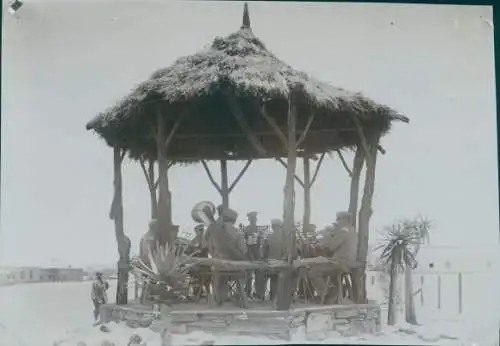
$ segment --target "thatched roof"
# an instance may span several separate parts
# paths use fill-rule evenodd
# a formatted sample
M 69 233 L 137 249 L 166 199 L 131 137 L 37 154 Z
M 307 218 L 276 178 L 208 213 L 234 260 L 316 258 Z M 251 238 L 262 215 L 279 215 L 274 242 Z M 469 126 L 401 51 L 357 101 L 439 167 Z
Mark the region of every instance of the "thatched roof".
M 97 116 L 87 124 L 87 129 L 95 131 L 110 145 L 120 144 L 134 157 L 144 155 L 156 157 L 154 130 L 157 126 L 157 114 L 161 113 L 168 133 L 178 118 L 185 114 L 176 134 L 167 151 L 168 158 L 174 160 L 223 159 L 242 159 L 286 156 L 286 151 L 280 139 L 262 115 L 261 109 L 264 103 L 268 114 L 286 133 L 288 99 L 292 99 L 297 109 L 297 128 L 299 135 L 306 127 L 311 114 L 315 115 L 307 136 L 300 147 L 313 154 L 353 146 L 359 143 L 354 118 L 358 119 L 366 134 L 375 133 L 382 135 L 388 131 L 393 120 L 408 122 L 408 118 L 357 93 L 353 93 L 317 80 L 300 71 L 295 70 L 272 54 L 252 32 L 246 3 L 241 29 L 223 38 L 217 36 L 210 46 L 193 55 L 180 58 L 169 67 L 158 70 L 114 106 Z M 243 132 L 228 104 L 228 97 L 232 97 L 239 105 L 250 128 L 266 150 L 265 154 L 257 152 Z

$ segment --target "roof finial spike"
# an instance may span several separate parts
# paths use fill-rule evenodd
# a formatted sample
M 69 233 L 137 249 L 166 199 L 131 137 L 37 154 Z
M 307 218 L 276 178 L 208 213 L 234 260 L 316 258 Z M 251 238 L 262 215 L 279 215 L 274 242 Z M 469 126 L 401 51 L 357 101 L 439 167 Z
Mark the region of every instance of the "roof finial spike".
M 244 7 L 243 18 L 243 22 L 241 28 L 244 29 L 249 29 L 251 28 L 250 24 L 250 20 L 248 8 L 248 4 L 249 3 L 245 2 Z

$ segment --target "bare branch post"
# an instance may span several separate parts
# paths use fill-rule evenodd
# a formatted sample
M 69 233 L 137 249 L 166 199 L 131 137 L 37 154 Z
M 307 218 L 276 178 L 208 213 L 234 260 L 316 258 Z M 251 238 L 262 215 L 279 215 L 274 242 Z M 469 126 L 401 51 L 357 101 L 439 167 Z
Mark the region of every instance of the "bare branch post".
M 350 189 L 350 198 L 348 211 L 349 211 L 353 218 L 354 230 L 356 230 L 357 222 L 358 205 L 359 195 L 359 190 L 360 178 L 362 170 L 364 163 L 364 157 L 362 148 L 357 146 L 353 162 L 353 169 L 351 178 Z
M 339 157 L 344 168 L 347 172 L 350 178 L 351 177 L 352 179 L 353 173 L 350 169 L 347 163 L 340 150 L 338 150 L 336 151 Z
M 229 188 L 229 192 L 230 194 L 237 185 L 245 173 L 246 173 L 252 162 L 252 160 L 247 160 L 246 164 L 245 165 L 232 183 Z
M 157 188 L 158 185 L 156 181 L 154 167 L 154 160 L 148 160 L 148 166 L 146 169 L 145 160 L 144 158 L 140 158 L 139 160 L 141 168 L 144 174 L 148 187 L 150 195 L 151 209 L 151 218 L 156 220 L 158 209 Z
M 316 165 L 316 167 L 314 173 L 310 182 L 310 184 L 311 189 L 312 187 L 316 181 L 317 178 L 321 167 L 323 162 L 326 155 L 326 153 L 322 153 L 318 162 Z
M 227 161 L 225 160 L 220 160 L 221 180 L 221 185 L 220 189 L 222 200 L 222 205 L 225 211 L 229 208 L 229 189 L 228 178 Z
M 305 185 L 305 184 L 303 180 L 295 174 L 294 173 L 294 178 L 303 188 Z M 283 159 L 279 158 L 275 158 L 276 160 L 277 161 L 284 166 L 285 169 L 288 169 L 288 165 L 287 164 Z
M 296 108 L 289 97 L 289 107 L 287 120 L 288 126 L 288 149 L 287 168 L 286 181 L 284 191 L 284 204 L 283 227 L 287 235 L 288 264 L 291 265 L 296 255 L 296 234 L 294 222 L 294 211 L 295 207 L 294 194 L 294 185 L 297 156 L 296 137 Z M 288 310 L 292 302 L 294 285 L 294 272 L 290 270 L 281 271 L 278 282 L 278 291 L 276 304 L 277 310 Z
M 170 165 L 167 159 L 167 151 L 177 132 L 182 121 L 190 112 L 191 108 L 186 109 L 175 122 L 167 136 L 165 138 L 166 130 L 165 121 L 160 108 L 157 109 L 157 126 L 155 136 L 158 166 L 158 216 L 159 226 L 162 231 L 162 239 L 158 239 L 162 245 L 166 243 L 173 244 L 175 241 L 176 235 L 172 220 L 172 202 L 171 193 L 169 189 L 168 172 Z
M 304 212 L 303 216 L 302 225 L 303 229 L 302 230 L 305 235 L 309 229 L 310 225 L 311 213 L 311 186 L 312 188 L 310 173 L 310 159 L 308 155 L 304 155 L 303 159 L 304 181 Z
M 369 231 L 369 223 L 372 213 L 372 202 L 374 190 L 377 153 L 378 138 L 370 138 L 368 146 L 368 158 L 366 158 L 366 165 L 367 167 L 364 187 L 358 221 L 358 238 L 357 261 L 363 263 L 364 263 L 362 268 L 356 270 L 356 279 L 358 286 L 357 285 L 356 299 L 358 303 L 367 303 L 366 292 L 366 264 L 368 251 Z
M 116 303 L 122 305 L 128 303 L 128 265 L 130 260 L 129 256 L 130 246 L 130 242 L 124 233 L 124 227 L 122 187 L 122 178 L 121 165 L 124 156 L 119 146 L 115 146 L 113 151 L 114 183 L 114 195 L 110 215 L 114 222 L 115 233 L 118 249 L 119 256 L 118 265 L 118 279 L 116 295 Z
M 307 135 L 313 122 L 315 117 L 315 113 L 312 113 L 308 119 L 308 121 L 304 130 L 301 135 L 301 137 L 297 140 L 296 147 L 299 148 L 303 143 L 306 138 Z
M 201 161 L 201 162 L 206 173 L 210 181 L 215 188 L 222 197 L 222 192 L 221 188 L 214 178 L 210 170 L 206 161 L 204 160 Z

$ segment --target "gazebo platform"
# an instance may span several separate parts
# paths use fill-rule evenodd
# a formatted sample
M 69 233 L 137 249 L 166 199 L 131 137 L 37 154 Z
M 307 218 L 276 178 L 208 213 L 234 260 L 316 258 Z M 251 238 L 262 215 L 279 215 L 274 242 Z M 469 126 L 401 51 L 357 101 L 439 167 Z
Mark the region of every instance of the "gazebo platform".
M 329 305 L 315 305 L 297 304 L 287 311 L 280 311 L 272 310 L 268 303 L 253 302 L 249 309 L 238 308 L 228 303 L 221 307 L 211 307 L 198 303 L 185 303 L 172 306 L 161 305 L 160 312 L 155 312 L 151 305 L 147 306 L 137 303 L 133 303 L 126 306 L 106 305 L 101 308 L 101 322 L 106 323 L 112 321 L 124 321 L 131 327 L 146 327 L 154 323 L 156 331 L 160 332 L 164 327 L 174 334 L 183 334 L 198 331 L 203 331 L 215 334 L 232 334 L 252 336 L 263 336 L 277 339 L 290 340 L 296 337 L 305 337 L 316 340 L 325 338 L 329 332 L 337 332 L 345 336 L 351 336 L 361 334 L 372 334 L 380 331 L 381 325 L 381 313 L 379 305 L 373 304 Z
M 129 301 L 129 304 L 125 305 L 107 304 L 101 306 L 100 311 L 100 323 L 103 324 L 110 322 L 124 322 L 130 327 L 149 327 L 155 321 L 161 320 L 161 316 L 160 312 L 155 310 L 152 304 L 142 304 L 138 301 Z

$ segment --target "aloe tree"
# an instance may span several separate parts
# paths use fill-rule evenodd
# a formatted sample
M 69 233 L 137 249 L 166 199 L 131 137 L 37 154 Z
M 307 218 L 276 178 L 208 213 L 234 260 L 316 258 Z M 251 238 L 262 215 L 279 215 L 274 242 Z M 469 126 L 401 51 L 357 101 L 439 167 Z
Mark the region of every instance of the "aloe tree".
M 424 241 L 428 243 L 430 239 L 430 232 L 432 225 L 430 221 L 423 217 L 420 216 L 411 220 L 404 220 L 402 223 L 404 229 L 413 234 L 415 238 L 415 243 L 413 244 L 411 249 L 413 257 L 416 258 L 419 252 L 421 246 Z M 417 324 L 413 287 L 413 268 L 409 267 L 404 271 L 405 279 L 405 314 L 406 322 L 412 324 Z
M 398 273 L 405 270 L 407 268 L 415 268 L 416 262 L 412 250 L 413 246 L 418 239 L 413 231 L 405 226 L 403 222 L 399 222 L 388 227 L 384 228 L 384 239 L 377 247 L 377 249 L 382 249 L 381 259 L 385 264 L 389 266 L 390 274 L 389 297 L 388 308 L 388 325 L 394 325 L 396 321 L 395 302 L 396 285 L 397 281 Z

